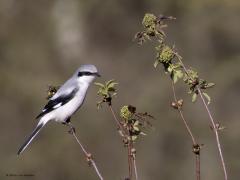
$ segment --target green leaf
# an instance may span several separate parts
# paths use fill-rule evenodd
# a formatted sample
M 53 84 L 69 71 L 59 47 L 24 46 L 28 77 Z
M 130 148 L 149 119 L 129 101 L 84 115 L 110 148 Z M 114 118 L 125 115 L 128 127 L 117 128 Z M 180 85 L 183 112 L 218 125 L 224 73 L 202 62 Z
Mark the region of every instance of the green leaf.
M 133 128 L 134 130 L 139 132 L 140 131 L 139 127 L 135 126 L 133 126 Z
M 210 88 L 216 85 L 214 84 L 216 83 L 207 83 L 206 88 Z
M 174 84 L 178 81 L 178 77 L 175 71 L 174 71 L 172 75 L 172 77 Z
M 179 79 L 183 78 L 183 72 L 180 70 L 176 70 L 176 74 Z
M 113 87 L 108 87 L 108 91 L 111 92 L 115 92 L 117 90 Z
M 172 78 L 175 84 L 179 79 L 183 78 L 183 72 L 180 70 L 173 70 L 172 73 Z
M 207 93 L 203 92 L 202 94 L 204 95 L 208 102 L 209 105 L 211 101 L 211 98 Z
M 102 106 L 103 101 L 102 103 L 102 101 L 98 101 L 97 104 L 97 109 L 100 109 Z
M 98 86 L 102 88 L 104 88 L 104 85 L 101 83 L 96 82 L 94 83 L 97 87 Z
M 131 140 L 134 141 L 136 140 L 138 136 L 137 135 L 133 135 L 132 137 L 131 135 Z
M 102 89 L 101 92 L 101 94 L 107 96 L 108 94 L 108 90 L 106 89 Z
M 113 87 L 119 83 L 113 82 L 112 82 L 106 87 L 111 88 L 115 88 Z
M 195 92 L 192 96 L 192 102 L 196 102 L 197 98 L 197 94 Z
M 110 84 L 114 83 L 115 80 L 113 79 L 108 81 L 107 80 L 106 84 L 107 88 Z
M 144 35 L 145 39 L 149 40 L 150 42 L 151 40 L 151 39 L 149 35 L 145 32 Z
M 138 126 L 139 125 L 139 121 L 137 119 L 134 124 L 134 126 Z
M 171 73 L 173 72 L 173 68 L 170 64 L 169 67 L 167 69 L 168 72 Z
M 162 42 L 159 41 L 160 45 L 156 46 L 155 49 L 157 51 L 161 51 L 163 46 L 162 47 Z
M 157 59 L 154 63 L 154 67 L 156 68 L 158 66 L 159 62 Z
M 140 134 L 144 136 L 148 135 L 147 134 L 141 131 Z

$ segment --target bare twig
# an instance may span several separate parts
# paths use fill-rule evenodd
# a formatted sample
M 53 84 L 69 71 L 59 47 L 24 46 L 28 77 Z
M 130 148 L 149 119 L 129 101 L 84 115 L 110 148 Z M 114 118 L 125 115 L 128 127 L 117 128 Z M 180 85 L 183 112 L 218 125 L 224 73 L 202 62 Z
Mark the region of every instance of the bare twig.
M 201 89 L 198 86 L 197 88 L 198 92 L 205 108 L 210 119 L 212 126 L 213 130 L 215 134 L 217 145 L 220 157 L 222 166 L 224 173 L 225 180 L 229 179 L 228 178 L 228 175 L 227 174 L 225 162 L 223 156 L 221 145 L 218 132 L 218 128 L 217 128 L 214 120 L 211 113 L 203 96 L 202 93 Z
M 222 151 L 221 144 L 219 139 L 218 128 L 217 128 L 214 120 L 210 111 L 204 98 L 201 90 L 199 86 L 196 86 L 198 94 L 199 94 L 205 108 L 210 119 L 215 136 L 216 140 L 219 153 L 224 174 L 225 180 L 228 180 L 228 177 L 225 163 Z M 182 66 L 184 71 L 187 75 L 189 75 L 188 72 L 187 68 L 185 66 L 182 61 L 182 57 L 180 55 L 176 54 L 178 58 L 178 59 Z
M 135 179 L 138 180 L 138 175 L 137 170 L 136 159 L 137 158 L 133 157 L 133 163 L 135 175 Z
M 112 107 L 112 105 L 108 105 L 112 115 L 113 115 L 113 117 L 117 125 L 119 130 L 121 130 L 122 136 L 123 136 L 127 135 L 124 133 L 126 133 L 124 128 L 120 121 L 117 117 Z
M 129 141 L 128 146 L 128 164 L 129 178 L 131 180 L 132 178 L 132 155 L 131 148 L 132 150 L 131 145 L 131 144 Z
M 103 180 L 103 178 L 98 168 L 97 167 L 97 166 L 94 160 L 93 159 L 92 155 L 91 154 L 90 152 L 89 154 L 82 144 L 76 135 L 76 133 L 74 127 L 70 125 L 70 132 L 74 137 L 84 153 L 87 159 L 87 163 L 88 161 L 89 165 L 92 165 L 98 176 L 100 180 Z
M 201 174 L 200 171 L 201 166 L 200 168 L 200 151 L 199 149 L 199 154 L 196 154 L 195 152 L 195 158 L 196 166 L 195 164 L 196 174 L 196 179 L 199 180 L 200 180 L 201 175 L 200 177 Z
M 182 105 L 179 104 L 179 100 L 177 99 L 174 83 L 172 80 L 172 88 L 174 99 L 175 102 L 177 107 L 176 108 L 178 111 L 185 126 L 189 135 L 191 138 L 193 146 L 193 152 L 195 155 L 195 163 L 196 175 L 196 179 L 199 180 L 200 180 L 200 147 L 197 143 L 191 130 L 190 127 L 183 114 L 183 112 L 181 108 Z M 197 148 L 197 151 L 194 150 Z
M 136 150 L 134 149 L 132 149 L 132 156 L 134 171 L 135 175 L 135 179 L 138 180 L 138 174 L 137 170 L 136 157 Z
M 178 104 L 177 107 L 178 105 L 177 110 L 178 110 L 182 120 L 183 120 L 185 126 L 188 132 L 188 133 L 190 136 L 192 140 L 193 144 L 197 144 L 192 132 L 191 131 L 191 130 L 188 124 L 183 115 L 183 113 L 181 109 L 181 106 L 180 108 Z M 176 93 L 174 83 L 172 80 L 172 87 L 174 98 L 174 100 L 177 104 L 178 102 L 178 98 L 177 100 Z
M 205 108 L 210 119 L 215 135 L 218 149 L 220 158 L 221 160 L 221 162 L 224 173 L 225 180 L 228 180 L 228 176 L 227 174 L 225 162 L 223 156 L 221 145 L 219 138 L 218 130 L 215 123 L 211 113 L 203 96 L 202 93 L 202 92 L 198 85 L 197 88 L 197 90 L 199 94 Z M 188 75 L 188 73 L 187 69 L 181 60 L 182 58 L 179 56 L 178 58 L 181 63 L 185 73 Z

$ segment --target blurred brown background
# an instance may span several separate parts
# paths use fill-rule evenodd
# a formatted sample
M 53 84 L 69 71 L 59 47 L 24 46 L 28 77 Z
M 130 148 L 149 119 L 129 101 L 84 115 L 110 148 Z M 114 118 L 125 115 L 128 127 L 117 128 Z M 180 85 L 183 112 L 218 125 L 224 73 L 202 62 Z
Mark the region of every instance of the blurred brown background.
M 175 44 L 187 65 L 194 67 L 200 72 L 202 77 L 216 83 L 216 87 L 208 92 L 213 99 L 210 107 L 217 122 L 221 122 L 227 129 L 220 134 L 230 180 L 236 180 L 240 178 L 240 144 L 239 122 L 240 42 L 240 0 L 184 0 L 180 1 L 174 0 L 123 0 L 119 1 L 107 0 L 103 1 L 93 0 L 86 1 L 82 0 L 42 0 L 38 1 L 26 0 L 0 0 L 0 94 L 1 98 L 0 105 L 1 124 L 0 129 L 0 179 L 56 179 L 60 180 L 71 179 L 81 179 L 88 180 L 97 179 L 94 171 L 87 167 L 83 154 L 74 140 L 67 132 L 67 128 L 54 122 L 50 122 L 22 155 L 18 157 L 16 153 L 21 144 L 33 129 L 37 123 L 34 118 L 46 102 L 46 91 L 49 84 L 59 85 L 69 78 L 72 74 L 81 64 L 90 63 L 95 64 L 102 75 L 101 82 L 111 79 L 115 79 L 119 82 L 118 95 L 114 102 L 116 110 L 123 105 L 130 104 L 137 106 L 139 112 L 147 111 L 156 117 L 154 124 L 154 130 L 148 132 L 148 136 L 137 142 L 137 161 L 140 180 L 154 180 L 158 179 L 173 180 L 191 180 L 195 178 L 194 171 L 194 157 L 191 151 L 191 141 L 177 113 L 169 105 L 173 98 L 169 81 L 162 71 L 153 69 L 154 55 L 153 45 L 148 43 L 141 47 L 132 41 L 134 34 L 141 29 L 141 22 L 143 15 L 147 12 L 175 16 L 178 20 L 170 23 L 167 30 L 169 43 Z M 96 107 L 97 95 L 95 86 L 91 86 L 84 105 L 72 119 L 81 140 L 89 151 L 93 153 L 97 163 L 105 178 L 114 180 L 123 179 L 127 173 L 127 156 L 109 111 L 105 107 L 98 111 Z M 186 92 L 186 87 L 180 84 L 177 90 L 179 96 L 185 99 L 184 113 L 200 143 L 205 144 L 201 156 L 201 165 L 202 179 L 215 180 L 224 179 L 216 147 L 214 136 L 209 127 L 209 120 L 199 100 L 194 106 Z M 33 174 L 33 177 L 7 177 L 6 174 Z

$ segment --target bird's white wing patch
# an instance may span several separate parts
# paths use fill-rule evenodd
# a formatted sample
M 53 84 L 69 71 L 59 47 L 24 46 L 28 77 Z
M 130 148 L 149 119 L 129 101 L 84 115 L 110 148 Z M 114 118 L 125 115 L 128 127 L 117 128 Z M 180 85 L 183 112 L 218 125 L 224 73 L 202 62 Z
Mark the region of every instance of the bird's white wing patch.
M 53 109 L 59 108 L 62 104 L 62 102 L 58 103 L 57 105 L 53 106 Z
M 53 110 L 54 110 L 62 106 L 70 101 L 75 95 L 78 90 L 78 88 L 74 88 L 76 89 L 73 89 L 71 93 L 65 94 L 63 94 L 57 98 L 53 99 L 50 99 L 48 103 L 47 103 L 42 111 L 36 118 L 39 118 L 52 111 Z M 53 97 L 55 97 L 54 95 Z

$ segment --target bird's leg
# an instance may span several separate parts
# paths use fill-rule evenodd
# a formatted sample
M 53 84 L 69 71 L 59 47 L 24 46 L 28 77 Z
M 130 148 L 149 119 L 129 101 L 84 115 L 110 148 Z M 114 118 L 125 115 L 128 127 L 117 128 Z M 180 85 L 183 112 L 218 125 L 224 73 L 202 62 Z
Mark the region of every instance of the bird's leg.
M 69 122 L 68 124 L 70 128 L 70 130 L 68 132 L 71 134 L 75 134 L 76 132 L 75 127 Z
M 68 126 L 70 129 L 68 132 L 71 134 L 75 134 L 76 132 L 75 128 L 72 124 L 70 120 L 71 118 L 70 116 L 63 124 Z

